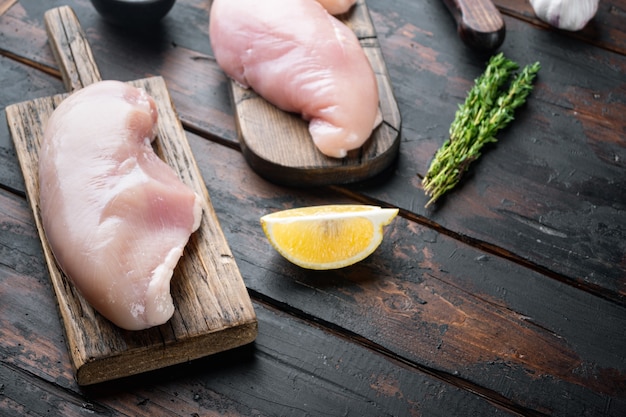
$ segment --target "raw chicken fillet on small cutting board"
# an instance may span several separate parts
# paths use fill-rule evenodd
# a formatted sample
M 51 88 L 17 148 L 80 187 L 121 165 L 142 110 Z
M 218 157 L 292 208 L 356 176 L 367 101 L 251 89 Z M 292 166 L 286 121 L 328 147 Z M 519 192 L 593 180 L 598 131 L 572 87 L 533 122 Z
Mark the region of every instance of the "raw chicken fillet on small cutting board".
M 244 283 L 214 211 L 206 188 L 169 95 L 164 81 L 160 76 L 131 81 L 134 86 L 145 89 L 156 101 L 159 116 L 157 137 L 155 147 L 157 153 L 203 200 L 203 215 L 200 227 L 191 237 L 171 279 L 171 291 L 176 309 L 173 316 L 166 324 L 141 331 L 128 331 L 120 329 L 97 313 L 76 291 L 68 279 L 57 266 L 43 230 L 39 205 L 38 154 L 44 127 L 52 112 L 68 94 L 62 94 L 11 105 L 6 108 L 7 119 L 26 184 L 27 194 L 35 219 L 66 334 L 66 339 L 78 384 L 87 385 L 119 378 L 184 362 L 253 342 L 257 334 L 257 319 Z M 84 33 L 72 9 L 66 6 L 47 11 L 45 21 L 51 47 L 60 66 L 66 88 L 70 92 L 101 80 L 99 72 Z
M 360 148 L 350 151 L 345 158 L 332 158 L 321 153 L 314 144 L 308 129 L 308 123 L 298 115 L 280 110 L 250 89 L 243 88 L 234 81 L 229 81 L 235 113 L 239 139 L 244 157 L 252 169 L 261 176 L 275 183 L 292 186 L 313 186 L 354 183 L 371 178 L 383 172 L 397 160 L 400 142 L 401 117 L 379 42 L 365 0 L 358 0 L 351 10 L 337 17 L 351 29 L 359 40 L 376 76 L 379 95 L 379 105 L 383 121 L 372 133 L 369 139 Z

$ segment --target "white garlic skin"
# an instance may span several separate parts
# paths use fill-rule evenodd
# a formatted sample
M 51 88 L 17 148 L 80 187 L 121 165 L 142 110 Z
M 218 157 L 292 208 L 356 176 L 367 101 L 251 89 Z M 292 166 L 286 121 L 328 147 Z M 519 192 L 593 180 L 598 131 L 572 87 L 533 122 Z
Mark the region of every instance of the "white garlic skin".
M 583 28 L 595 15 L 598 8 L 599 0 L 530 0 L 530 3 L 539 19 L 557 28 L 570 31 L 577 31 Z

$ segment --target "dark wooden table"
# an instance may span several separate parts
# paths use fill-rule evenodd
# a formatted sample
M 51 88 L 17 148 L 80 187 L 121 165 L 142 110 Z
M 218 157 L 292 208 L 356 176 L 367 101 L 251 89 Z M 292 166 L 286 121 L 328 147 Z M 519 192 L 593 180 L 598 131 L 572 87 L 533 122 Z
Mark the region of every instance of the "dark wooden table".
M 42 16 L 47 9 L 66 4 L 75 10 L 91 44 L 104 79 L 129 80 L 161 74 L 167 82 L 223 228 L 253 301 L 259 322 L 259 335 L 253 344 L 188 363 L 116 381 L 81 388 L 75 381 L 57 308 L 12 141 L 3 115 L 0 125 L 0 415 L 205 416 L 209 415 L 310 416 L 489 416 L 493 415 L 626 416 L 626 15 L 626 0 L 602 0 L 597 16 L 581 33 L 558 32 L 537 21 L 527 1 L 497 0 L 508 30 L 501 52 L 523 65 L 539 60 L 542 65 L 534 92 L 496 145 L 490 146 L 456 191 L 428 210 L 420 181 L 436 149 L 444 142 L 456 109 L 487 60 L 463 45 L 443 1 L 367 0 L 402 114 L 402 139 L 398 161 L 390 171 L 362 184 L 305 189 L 276 186 L 253 173 L 240 153 L 226 79 L 214 61 L 208 37 L 209 1 L 179 0 L 157 29 L 130 31 L 106 25 L 87 0 L 0 0 L 0 107 L 65 91 L 46 37 Z M 402 213 L 385 231 L 384 243 L 365 261 L 340 271 L 316 272 L 299 269 L 276 254 L 263 235 L 258 219 L 264 214 L 289 207 L 347 202 L 399 207 Z

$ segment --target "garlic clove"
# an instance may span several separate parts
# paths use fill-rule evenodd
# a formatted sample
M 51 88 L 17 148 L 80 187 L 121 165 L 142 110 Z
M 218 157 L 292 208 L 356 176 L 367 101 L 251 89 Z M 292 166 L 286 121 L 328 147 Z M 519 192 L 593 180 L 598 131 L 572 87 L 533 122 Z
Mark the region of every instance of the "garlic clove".
M 530 3 L 539 19 L 553 26 L 563 30 L 576 31 L 584 28 L 589 21 L 595 16 L 598 8 L 599 0 L 530 0 Z

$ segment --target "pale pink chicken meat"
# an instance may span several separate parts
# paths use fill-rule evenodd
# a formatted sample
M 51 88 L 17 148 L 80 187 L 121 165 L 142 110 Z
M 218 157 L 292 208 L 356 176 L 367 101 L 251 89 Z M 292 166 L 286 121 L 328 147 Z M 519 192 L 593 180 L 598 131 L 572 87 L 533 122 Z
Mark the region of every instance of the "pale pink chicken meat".
M 316 0 L 214 0 L 210 16 L 210 40 L 217 62 L 226 74 L 244 87 L 249 87 L 282 110 L 299 114 L 309 122 L 309 132 L 317 148 L 326 155 L 339 158 L 346 156 L 347 151 L 358 148 L 369 138 L 374 128 L 380 121 L 378 88 L 374 72 L 357 38 L 347 26 L 329 14 Z
M 331 14 L 336 15 L 347 12 L 356 2 L 356 0 L 316 0 L 321 4 L 322 4 L 327 11 Z
M 52 114 L 45 128 L 40 154 L 39 170 L 41 214 L 45 233 L 58 264 L 83 296 L 95 309 L 119 327 L 129 330 L 139 330 L 165 323 L 173 315 L 174 307 L 170 292 L 170 281 L 175 267 L 191 234 L 199 227 L 202 211 L 200 198 L 178 178 L 174 171 L 156 155 L 151 146 L 154 137 L 157 112 L 153 99 L 144 91 L 118 81 L 102 81 L 77 91 L 63 101 Z

